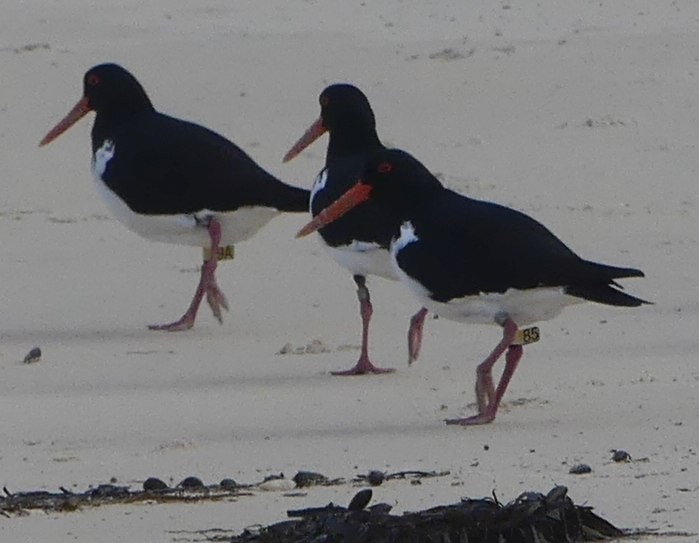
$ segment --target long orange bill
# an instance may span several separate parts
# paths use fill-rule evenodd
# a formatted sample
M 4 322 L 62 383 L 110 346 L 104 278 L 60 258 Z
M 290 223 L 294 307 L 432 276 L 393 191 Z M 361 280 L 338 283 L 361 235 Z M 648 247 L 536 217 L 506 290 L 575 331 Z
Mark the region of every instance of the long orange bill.
M 323 125 L 322 118 L 318 118 L 306 131 L 286 154 L 283 158 L 283 162 L 287 162 L 294 158 L 312 143 L 328 130 Z
M 70 111 L 56 126 L 49 131 L 39 144 L 39 146 L 43 146 L 51 142 L 67 130 L 89 112 L 91 108 L 87 97 L 83 97 Z
M 372 190 L 371 186 L 365 183 L 360 181 L 347 191 L 334 202 L 324 209 L 297 233 L 296 238 L 303 237 L 329 224 L 342 217 L 352 209 L 368 199 Z

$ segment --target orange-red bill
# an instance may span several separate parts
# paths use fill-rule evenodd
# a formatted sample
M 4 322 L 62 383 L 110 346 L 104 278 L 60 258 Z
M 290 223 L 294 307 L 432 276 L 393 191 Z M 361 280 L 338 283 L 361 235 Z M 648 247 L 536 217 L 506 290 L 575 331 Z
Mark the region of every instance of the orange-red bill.
M 43 146 L 51 142 L 67 130 L 84 116 L 91 110 L 88 99 L 87 97 L 83 97 L 57 125 L 46 134 L 39 144 L 39 146 Z
M 360 181 L 347 191 L 334 202 L 324 209 L 297 233 L 296 237 L 303 237 L 310 234 L 342 217 L 352 209 L 368 199 L 372 190 L 371 186 L 366 184 L 360 180 Z
M 322 118 L 318 118 L 305 132 L 286 154 L 283 158 L 283 162 L 288 162 L 302 152 L 307 147 L 327 131 L 322 122 Z

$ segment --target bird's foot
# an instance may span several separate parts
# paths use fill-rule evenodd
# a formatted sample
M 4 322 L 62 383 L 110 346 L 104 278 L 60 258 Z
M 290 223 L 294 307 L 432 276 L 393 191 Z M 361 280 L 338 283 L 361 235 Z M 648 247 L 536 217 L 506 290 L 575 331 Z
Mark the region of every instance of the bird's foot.
M 192 314 L 188 311 L 183 317 L 176 321 L 168 324 L 163 324 L 149 325 L 148 329 L 152 330 L 174 332 L 188 330 L 193 327 L 195 318 L 195 314 Z
M 350 376 L 372 374 L 383 374 L 395 372 L 395 368 L 381 368 L 374 366 L 368 358 L 361 358 L 354 367 L 348 370 L 330 372 L 332 375 L 341 376 Z
M 495 418 L 495 412 L 490 413 L 487 409 L 486 412 L 464 418 L 448 419 L 445 420 L 447 425 L 456 425 L 467 426 L 482 425 L 491 423 Z

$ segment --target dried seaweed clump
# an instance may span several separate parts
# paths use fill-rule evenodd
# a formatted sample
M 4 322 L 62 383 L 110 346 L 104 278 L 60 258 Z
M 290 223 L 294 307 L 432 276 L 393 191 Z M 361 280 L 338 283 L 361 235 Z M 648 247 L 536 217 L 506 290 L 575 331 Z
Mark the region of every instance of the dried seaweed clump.
M 390 515 L 390 505 L 380 504 L 366 508 L 371 498 L 371 489 L 365 489 L 355 496 L 347 508 L 334 505 L 288 512 L 289 516 L 299 518 L 281 522 L 253 531 L 249 530 L 231 539 L 231 543 L 486 543 L 567 543 L 583 541 L 595 541 L 620 537 L 623 532 L 593 513 L 590 507 L 575 505 L 567 495 L 567 487 L 557 486 L 546 495 L 530 492 L 523 494 L 505 506 L 495 499 L 464 499 L 459 503 L 400 515 Z

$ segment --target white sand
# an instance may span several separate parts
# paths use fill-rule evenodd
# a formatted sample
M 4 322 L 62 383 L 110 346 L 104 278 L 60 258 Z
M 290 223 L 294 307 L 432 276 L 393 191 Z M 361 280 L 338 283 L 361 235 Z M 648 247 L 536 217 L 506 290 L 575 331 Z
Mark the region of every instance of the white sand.
M 370 470 L 449 469 L 452 475 L 416 486 L 393 481 L 375 491 L 375 499 L 395 503 L 398 511 L 497 493 L 503 499 L 565 483 L 576 502 L 587 502 L 616 525 L 699 532 L 699 469 L 697 453 L 699 426 L 697 187 L 699 4 L 691 0 L 494 2 L 490 1 L 266 2 L 128 2 L 123 5 L 67 0 L 5 3 L 0 10 L 0 158 L 2 258 L 0 262 L 0 483 L 13 490 L 76 488 L 116 479 L 135 488 L 149 475 L 175 482 L 193 474 L 212 484 L 225 476 L 251 483 L 270 473 L 309 469 L 347 478 Z M 107 215 L 88 173 L 91 117 L 42 150 L 37 141 L 80 97 L 83 71 L 104 60 L 120 62 L 141 80 L 159 110 L 202 123 L 230 137 L 269 170 L 292 183 L 309 187 L 325 156 L 325 138 L 287 166 L 280 158 L 318 113 L 317 96 L 326 84 L 347 80 L 360 86 L 372 101 L 383 141 L 411 151 L 460 192 L 514 206 L 538 218 L 587 259 L 643 268 L 648 278 L 624 282 L 630 292 L 657 304 L 629 311 L 590 304 L 574 307 L 542 327 L 543 341 L 528 348 L 495 424 L 474 428 L 446 427 L 442 419 L 472 413 L 474 369 L 500 336 L 498 329 L 428 320 L 421 360 L 407 369 L 406 321 L 418 306 L 397 283 L 371 280 L 374 309 L 372 352 L 376 363 L 400 370 L 386 377 L 336 378 L 327 372 L 352 366 L 358 353 L 340 346 L 359 344 L 359 318 L 352 279 L 324 254 L 316 240 L 292 238 L 307 216 L 283 216 L 238 249 L 236 262 L 221 265 L 218 279 L 233 308 L 220 327 L 204 307 L 194 331 L 177 334 L 149 332 L 146 324 L 171 320 L 183 312 L 195 286 L 199 251 L 143 241 Z M 287 498 L 280 491 L 217 504 L 109 506 L 72 513 L 0 518 L 1 541 L 175 541 L 178 530 L 232 529 L 283 519 L 287 508 L 347 502 L 357 489 L 344 486 L 310 490 L 305 498 Z M 299 356 L 274 354 L 287 342 L 300 346 L 318 337 L 332 352 Z M 611 448 L 622 448 L 644 463 L 612 464 Z M 43 349 L 42 362 L 23 366 L 21 359 L 35 345 Z M 577 461 L 593 466 L 590 476 L 567 474 Z

